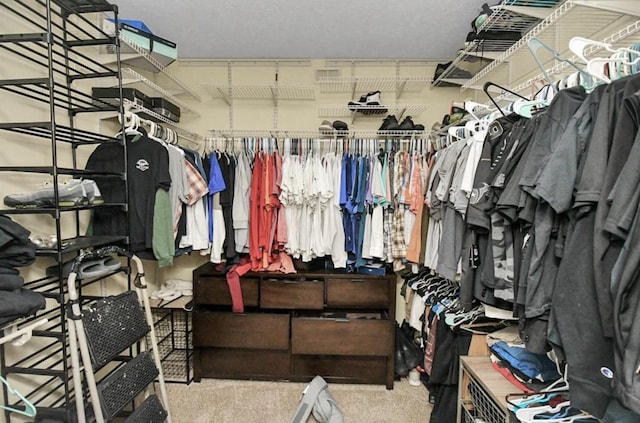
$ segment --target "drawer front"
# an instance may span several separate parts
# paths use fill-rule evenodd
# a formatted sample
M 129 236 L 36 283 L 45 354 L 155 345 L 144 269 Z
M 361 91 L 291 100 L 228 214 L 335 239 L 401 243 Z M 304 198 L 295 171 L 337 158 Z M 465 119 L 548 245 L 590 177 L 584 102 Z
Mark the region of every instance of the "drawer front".
M 287 378 L 291 372 L 291 360 L 289 351 L 217 349 L 204 348 L 197 350 L 194 361 L 194 371 L 196 379 L 204 377 L 237 378 L 270 378 L 278 377 Z
M 387 308 L 394 299 L 390 298 L 391 296 L 390 284 L 386 278 L 378 278 L 374 279 L 353 277 L 355 278 L 336 278 L 327 280 L 327 307 L 334 307 L 381 308 Z
M 223 277 L 203 277 L 195 281 L 194 286 L 194 300 L 196 304 L 207 305 L 232 305 L 232 300 L 226 279 Z M 245 306 L 258 306 L 258 294 L 259 280 L 256 278 L 241 278 L 240 283 L 242 294 L 243 302 Z
M 330 319 L 294 318 L 292 322 L 292 354 L 314 354 L 368 356 L 388 356 L 393 354 L 394 344 L 394 323 L 389 320 L 347 320 L 343 321 Z
M 294 375 L 298 377 L 312 378 L 316 375 L 320 375 L 324 378 L 339 383 L 360 383 L 383 384 L 386 382 L 387 370 L 387 365 L 388 361 L 386 357 L 353 357 L 343 356 L 337 357 L 306 355 L 292 356 Z
M 265 279 L 261 281 L 260 294 L 260 306 L 264 308 L 281 309 L 308 309 L 319 310 L 324 307 L 324 281 L 299 281 L 284 279 Z
M 286 350 L 289 348 L 289 316 L 285 314 L 264 314 L 260 313 L 250 314 L 242 314 L 219 312 L 194 312 L 193 317 L 193 341 L 195 347 L 213 347 L 244 348 Z

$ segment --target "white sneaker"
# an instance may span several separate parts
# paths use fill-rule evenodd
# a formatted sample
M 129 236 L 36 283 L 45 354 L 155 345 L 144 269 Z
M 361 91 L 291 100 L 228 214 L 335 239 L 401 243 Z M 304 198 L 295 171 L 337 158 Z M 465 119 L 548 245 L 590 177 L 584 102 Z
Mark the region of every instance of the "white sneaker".
M 408 381 L 411 386 L 417 387 L 421 385 L 420 374 L 418 370 L 414 368 L 409 372 L 408 377 Z

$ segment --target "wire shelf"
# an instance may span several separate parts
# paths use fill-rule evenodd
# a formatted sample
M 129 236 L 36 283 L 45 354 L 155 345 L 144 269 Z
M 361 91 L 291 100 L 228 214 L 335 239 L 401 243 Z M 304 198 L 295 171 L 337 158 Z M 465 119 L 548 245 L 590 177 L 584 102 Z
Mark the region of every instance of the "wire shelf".
M 60 141 L 75 144 L 93 144 L 108 143 L 112 142 L 121 143 L 120 139 L 74 128 L 67 127 L 60 125 L 55 125 L 55 132 L 56 136 L 55 141 Z M 19 122 L 14 123 L 0 123 L 0 130 L 12 132 L 34 136 L 50 140 L 53 135 L 53 129 L 54 125 L 50 122 Z
M 326 106 L 318 106 L 318 114 L 320 117 L 329 118 L 352 117 L 356 114 L 365 116 L 379 117 L 381 118 L 388 114 L 396 115 L 398 119 L 402 116 L 406 115 L 416 117 L 420 115 L 428 109 L 428 106 L 424 105 L 393 105 L 371 106 L 358 106 L 358 110 L 357 112 L 350 109 L 348 105 L 330 105 Z M 366 114 L 362 112 L 370 112 Z
M 53 102 L 56 107 L 64 108 L 75 114 L 87 112 L 117 111 L 117 107 L 107 102 L 94 98 L 87 94 L 73 89 L 69 89 L 63 85 L 58 83 L 53 83 L 53 89 L 54 95 Z M 31 78 L 27 79 L 12 79 L 0 81 L 0 89 L 10 92 L 47 104 L 51 103 L 49 87 L 49 80 L 46 78 Z
M 430 81 L 429 77 L 415 76 L 407 76 L 405 77 L 319 77 L 316 81 L 322 93 L 335 93 L 348 92 L 363 93 L 376 90 L 385 91 L 394 91 L 394 90 L 411 92 L 420 91 L 429 85 Z
M 156 59 L 121 32 L 119 32 L 119 38 L 125 45 L 135 51 L 138 56 L 143 58 L 147 62 L 177 85 L 196 100 L 201 101 L 201 96 L 195 91 L 180 79 Z M 126 62 L 126 58 L 122 58 L 122 63 Z
M 478 29 L 478 31 L 491 31 L 512 32 L 524 34 L 536 25 L 551 13 L 552 8 L 556 6 L 562 0 L 547 0 L 542 2 L 525 0 L 504 0 L 501 4 L 492 8 L 493 12 Z M 467 43 L 463 49 L 456 57 L 445 71 L 432 82 L 436 86 L 442 83 L 451 83 L 459 85 L 465 85 L 470 82 L 472 75 L 468 72 L 460 79 L 460 73 L 464 71 L 461 67 L 465 62 L 477 62 L 481 68 L 488 65 L 514 44 L 517 40 L 512 39 L 508 40 L 475 40 Z M 485 60 L 479 62 L 480 58 Z
M 179 106 L 182 112 L 191 113 L 197 116 L 201 115 L 183 101 L 178 98 L 167 90 L 149 80 L 149 79 L 133 69 L 129 68 L 122 68 L 123 79 L 122 84 L 125 85 L 137 83 L 141 83 L 162 96 L 166 99 Z
M 228 103 L 230 99 L 270 99 L 274 101 L 279 100 L 295 100 L 308 101 L 315 100 L 315 89 L 313 86 L 293 85 L 270 85 L 248 84 L 240 84 L 231 86 L 222 84 L 202 84 L 201 86 L 208 94 L 214 98 L 224 98 Z
M 481 70 L 462 86 L 462 89 L 481 87 L 490 75 L 495 80 L 495 73 L 502 68 L 507 61 L 516 62 L 521 66 L 533 69 L 538 68 L 530 52 L 526 47 L 529 40 L 535 37 L 550 46 L 568 46 L 569 40 L 577 35 L 590 38 L 608 28 L 618 28 L 625 23 L 620 20 L 625 14 L 621 11 L 607 10 L 600 8 L 598 2 L 574 0 L 567 0 L 555 9 L 548 17 L 540 22 L 509 48 L 488 65 Z M 564 57 L 568 55 L 565 50 L 559 54 Z
M 615 49 L 623 47 L 627 47 L 632 44 L 640 42 L 640 19 L 617 32 L 602 40 L 602 43 L 608 44 Z M 544 75 L 541 73 L 530 73 L 519 78 L 514 82 L 514 86 L 509 89 L 517 93 L 521 93 L 530 88 L 538 89 L 533 85 L 538 81 L 543 81 Z M 547 74 L 557 79 L 560 79 L 567 74 L 575 71 L 575 69 L 565 62 L 559 62 L 546 69 Z M 584 49 L 584 57 L 588 59 L 594 57 L 603 50 L 601 46 L 591 45 Z M 506 94 L 502 94 L 495 98 L 497 102 L 509 99 L 510 95 Z M 568 60 L 577 64 L 581 61 L 577 56 L 573 55 Z

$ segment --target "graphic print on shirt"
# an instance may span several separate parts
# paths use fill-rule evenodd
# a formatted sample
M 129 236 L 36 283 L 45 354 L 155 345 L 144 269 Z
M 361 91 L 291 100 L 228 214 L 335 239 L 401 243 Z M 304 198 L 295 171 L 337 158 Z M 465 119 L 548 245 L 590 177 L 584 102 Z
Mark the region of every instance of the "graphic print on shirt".
M 136 168 L 139 170 L 143 172 L 149 169 L 150 166 L 147 160 L 145 159 L 138 159 L 136 163 Z
M 489 189 L 489 185 L 485 182 L 483 182 L 481 186 L 481 187 L 473 189 L 470 195 L 469 203 L 472 204 L 476 204 L 484 197 L 488 195 Z

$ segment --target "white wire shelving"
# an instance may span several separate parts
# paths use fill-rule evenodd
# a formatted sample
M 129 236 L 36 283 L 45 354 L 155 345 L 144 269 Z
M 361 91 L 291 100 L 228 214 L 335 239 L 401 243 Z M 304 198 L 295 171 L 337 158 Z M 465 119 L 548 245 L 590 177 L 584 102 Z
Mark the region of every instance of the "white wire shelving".
M 226 103 L 230 105 L 233 99 L 270 99 L 276 104 L 281 100 L 315 101 L 315 89 L 313 86 L 295 85 L 271 85 L 249 84 L 235 84 L 230 86 L 223 84 L 201 84 L 200 87 L 214 98 L 222 98 Z
M 428 86 L 430 82 L 430 78 L 425 76 L 401 76 L 377 77 L 369 76 L 357 77 L 320 77 L 315 80 L 321 93 L 338 93 L 349 92 L 353 94 L 358 93 L 364 93 L 379 90 L 381 91 L 396 92 L 397 99 L 403 92 L 415 92 L 420 91 Z
M 134 113 L 140 114 L 144 117 L 148 117 L 157 122 L 167 125 L 176 131 L 178 136 L 197 145 L 199 145 L 203 137 L 200 135 L 190 130 L 185 128 L 177 123 L 156 112 L 127 99 L 123 99 L 123 102 L 125 109 Z
M 445 83 L 459 85 L 464 85 L 473 77 L 472 70 L 479 71 L 499 57 L 517 41 L 516 37 L 525 33 L 549 15 L 560 0 L 531 1 L 527 0 L 504 0 L 501 4 L 492 8 L 492 14 L 482 23 L 477 32 L 500 32 L 512 36 L 505 39 L 481 39 L 469 41 L 443 73 L 433 80 L 432 85 L 437 86 Z
M 123 78 L 122 82 L 123 86 L 132 84 L 141 83 L 146 87 L 152 90 L 166 99 L 180 107 L 182 113 L 191 113 L 197 116 L 201 115 L 191 107 L 164 88 L 151 81 L 143 75 L 131 68 L 122 68 L 122 72 Z
M 417 117 L 427 110 L 428 106 L 423 104 L 401 105 L 362 106 L 358 106 L 356 111 L 350 109 L 348 105 L 327 105 L 318 107 L 318 116 L 322 118 L 351 118 L 352 124 L 358 117 L 369 118 L 383 118 L 387 115 L 395 115 L 398 120 L 405 116 Z
M 146 50 L 134 42 L 121 32 L 119 32 L 119 38 L 122 44 L 123 51 L 129 50 L 133 53 L 121 53 L 121 64 L 135 67 L 139 67 L 156 72 L 160 73 L 166 77 L 182 91 L 198 101 L 202 100 L 200 94 L 175 75 L 167 66 L 154 57 Z M 114 63 L 115 59 L 115 55 L 107 51 L 107 54 L 103 54 L 102 60 L 105 64 L 110 63 Z
M 481 89 L 487 81 L 491 81 L 506 86 L 517 85 L 515 79 L 511 77 L 512 72 L 511 64 L 517 64 L 519 69 L 525 69 L 529 71 L 518 76 L 518 81 L 525 81 L 534 77 L 540 70 L 527 46 L 528 42 L 535 37 L 557 51 L 561 57 L 569 57 L 568 48 L 569 41 L 572 37 L 577 36 L 598 40 L 611 33 L 632 23 L 640 13 L 640 3 L 635 0 L 567 0 L 554 9 L 549 16 L 540 22 L 515 43 L 462 85 L 462 89 Z M 548 57 L 542 65 L 549 66 L 553 57 Z
M 631 24 L 601 40 L 595 40 L 609 45 L 614 49 L 624 47 L 628 47 L 633 44 L 640 43 L 640 20 L 636 20 Z M 541 72 L 534 76 L 526 78 L 520 78 L 509 90 L 521 94 L 528 94 L 524 91 L 530 89 L 536 90 L 535 82 L 539 81 L 543 81 L 544 76 Z M 546 69 L 546 73 L 551 77 L 557 80 L 576 70 L 566 62 L 559 62 Z M 604 49 L 600 46 L 594 44 L 586 47 L 583 53 L 585 58 L 589 59 L 594 57 Z M 578 57 L 574 55 L 566 58 L 570 61 L 580 66 L 584 65 Z M 509 100 L 510 96 L 508 93 L 499 95 L 494 99 L 497 101 Z

